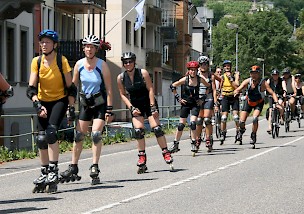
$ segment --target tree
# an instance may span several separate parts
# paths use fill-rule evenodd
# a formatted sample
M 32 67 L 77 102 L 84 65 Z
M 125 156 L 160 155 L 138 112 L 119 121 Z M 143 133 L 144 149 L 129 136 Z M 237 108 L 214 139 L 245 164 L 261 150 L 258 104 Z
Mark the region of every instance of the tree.
M 274 10 L 270 11 L 259 12 L 252 14 L 244 14 L 230 18 L 225 17 L 220 20 L 217 26 L 214 27 L 213 32 L 213 42 L 214 64 L 221 64 L 222 60 L 229 59 L 235 62 L 235 42 L 236 32 L 235 30 L 227 29 L 226 24 L 229 22 L 237 24 L 239 27 L 238 31 L 239 33 L 239 53 L 238 55 L 239 69 L 243 78 L 248 76 L 247 72 L 250 66 L 258 63 L 256 58 L 261 58 L 265 59 L 265 74 L 267 75 L 275 67 L 279 69 L 292 65 L 292 60 L 295 46 L 293 42 L 289 40 L 292 33 L 292 27 L 287 20 L 283 13 Z

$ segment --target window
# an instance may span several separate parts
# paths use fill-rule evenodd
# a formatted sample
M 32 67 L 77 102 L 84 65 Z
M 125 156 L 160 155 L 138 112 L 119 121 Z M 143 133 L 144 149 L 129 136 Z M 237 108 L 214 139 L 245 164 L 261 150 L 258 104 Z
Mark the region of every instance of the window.
M 7 44 L 6 53 L 7 66 L 6 69 L 7 77 L 8 81 L 13 82 L 15 81 L 15 73 L 14 75 L 15 69 L 15 28 L 11 27 L 13 24 L 8 23 L 7 27 L 7 31 L 6 46 Z
M 52 29 L 51 24 L 52 16 L 51 15 L 51 11 L 52 13 L 51 9 L 47 9 L 48 11 L 48 12 L 47 16 L 48 14 L 47 23 L 48 28 L 46 29 Z
M 141 48 L 145 48 L 145 28 L 141 27 Z
M 134 31 L 134 46 L 139 46 L 138 43 L 138 31 Z
M 126 44 L 131 44 L 131 22 L 127 20 L 126 23 Z
M 28 37 L 28 33 L 29 29 L 21 26 L 20 39 L 20 74 L 21 82 L 22 82 L 26 83 L 27 81 L 28 59 L 28 53 L 27 55 L 28 47 L 28 42 L 29 44 Z

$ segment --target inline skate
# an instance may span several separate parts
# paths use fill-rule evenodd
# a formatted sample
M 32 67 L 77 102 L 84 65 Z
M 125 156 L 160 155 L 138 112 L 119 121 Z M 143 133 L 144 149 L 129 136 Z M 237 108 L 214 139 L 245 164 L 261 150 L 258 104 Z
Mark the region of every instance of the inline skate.
M 220 140 L 220 145 L 223 145 L 226 138 L 227 131 L 225 130 L 226 131 L 221 131 L 221 136 L 219 140 Z
M 90 168 L 90 177 L 92 178 L 91 185 L 95 185 L 100 183 L 99 172 L 100 172 L 99 168 L 97 164 L 93 164 Z
M 235 138 L 235 142 L 236 144 L 239 140 L 239 145 L 242 145 L 242 134 L 240 130 L 237 130 Z
M 139 158 L 137 164 L 138 168 L 137 172 L 138 174 L 142 174 L 146 172 L 148 168 L 147 169 L 146 162 L 147 158 L 146 157 L 146 153 L 144 152 L 139 152 L 138 156 Z
M 54 164 L 49 164 L 48 174 L 45 182 L 47 186 L 46 187 L 46 192 L 49 193 L 56 193 L 57 191 L 57 185 L 59 181 L 58 176 L 58 167 Z
M 250 145 L 251 143 L 251 148 L 254 149 L 255 149 L 256 137 L 256 133 L 252 132 L 251 134 Z
M 59 182 L 62 183 L 66 182 L 67 183 L 71 181 L 72 182 L 81 180 L 81 176 L 78 176 L 78 172 L 79 170 L 77 165 L 75 164 L 70 164 L 68 168 L 68 169 L 63 172 L 60 173 L 60 175 Z
M 172 145 L 169 149 L 169 152 L 172 153 L 178 153 L 176 152 L 180 151 L 179 146 L 179 142 L 174 140 L 173 144 Z
M 211 135 L 209 139 L 206 139 L 206 143 L 207 151 L 209 154 L 213 149 L 213 139 L 211 137 Z
M 170 152 L 166 149 L 165 148 L 162 152 L 163 157 L 166 163 L 170 165 L 170 168 L 173 172 L 174 168 L 173 166 L 172 162 L 173 164 L 173 159 Z
M 32 182 L 36 185 L 32 191 L 34 193 L 44 193 L 46 188 L 46 183 L 45 183 L 48 173 L 48 167 L 41 167 L 41 173 L 39 177 Z
M 191 148 L 192 156 L 195 157 L 195 156 L 198 151 L 197 145 L 196 144 L 196 140 L 192 140 L 191 143 Z

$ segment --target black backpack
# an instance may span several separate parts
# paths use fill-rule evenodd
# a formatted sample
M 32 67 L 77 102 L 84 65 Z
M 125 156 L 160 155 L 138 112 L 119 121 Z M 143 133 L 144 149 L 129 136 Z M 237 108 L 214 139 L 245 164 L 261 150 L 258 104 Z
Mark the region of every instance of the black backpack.
M 62 55 L 58 54 L 57 55 L 57 60 L 56 58 L 58 69 L 59 67 L 60 73 L 61 73 L 63 82 L 65 95 L 67 94 L 67 87 L 65 78 L 62 67 Z M 38 83 L 39 81 L 39 76 L 40 68 L 42 57 L 43 56 L 39 56 L 37 61 L 38 65 Z

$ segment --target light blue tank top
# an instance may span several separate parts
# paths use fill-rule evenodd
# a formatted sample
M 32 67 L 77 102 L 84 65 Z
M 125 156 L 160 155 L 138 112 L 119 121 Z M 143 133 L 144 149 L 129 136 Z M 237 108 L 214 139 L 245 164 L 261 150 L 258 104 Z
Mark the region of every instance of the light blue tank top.
M 84 62 L 85 58 L 83 58 L 82 60 L 81 58 L 79 70 L 81 83 L 82 83 L 82 92 L 86 94 L 87 95 L 91 94 L 95 94 L 101 91 L 100 86 L 105 83 L 103 83 L 101 78 L 102 72 L 102 64 L 103 60 L 99 58 L 93 71 L 88 71 L 84 66 Z

